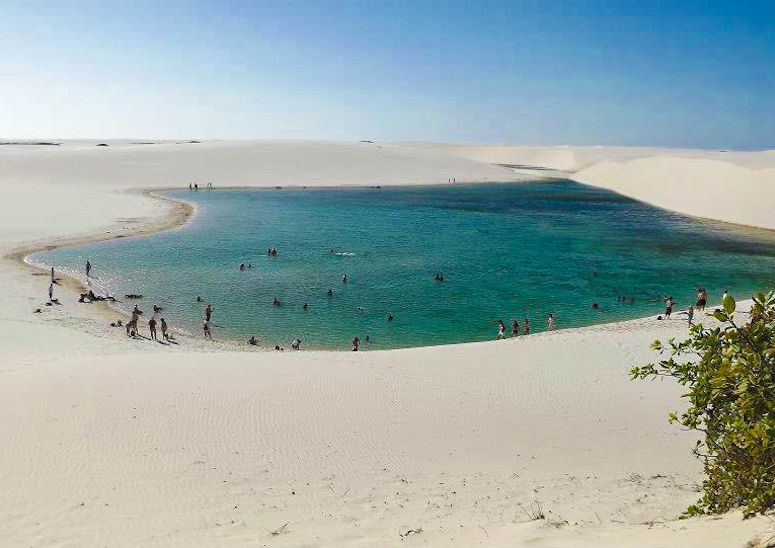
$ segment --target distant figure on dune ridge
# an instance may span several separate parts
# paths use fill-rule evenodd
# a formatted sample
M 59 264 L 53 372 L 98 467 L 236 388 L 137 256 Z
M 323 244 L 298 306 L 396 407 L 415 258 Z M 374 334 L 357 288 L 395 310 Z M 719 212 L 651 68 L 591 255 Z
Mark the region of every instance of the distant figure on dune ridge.
M 553 313 L 549 313 L 547 320 L 547 330 L 552 331 L 556 329 L 556 321 L 553 315 Z

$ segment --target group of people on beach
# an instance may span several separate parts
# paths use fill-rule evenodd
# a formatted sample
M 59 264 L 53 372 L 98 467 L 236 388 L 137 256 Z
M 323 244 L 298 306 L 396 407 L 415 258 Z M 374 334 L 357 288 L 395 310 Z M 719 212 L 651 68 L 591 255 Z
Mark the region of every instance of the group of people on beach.
M 198 184 L 199 183 L 190 183 L 189 186 L 189 190 L 191 190 L 198 191 L 200 188 Z M 213 185 L 212 181 L 208 181 L 206 184 L 205 188 L 208 190 L 212 190 L 214 188 Z
M 506 332 L 506 326 L 503 320 L 501 319 L 497 321 L 497 333 L 496 340 L 507 339 Z M 513 319 L 511 323 L 512 327 L 510 337 L 516 337 L 520 335 L 520 325 L 517 319 Z M 523 334 L 528 336 L 531 332 L 531 326 L 529 318 L 526 315 L 523 321 Z M 553 314 L 549 314 L 548 320 L 548 329 L 553 330 L 556 328 Z

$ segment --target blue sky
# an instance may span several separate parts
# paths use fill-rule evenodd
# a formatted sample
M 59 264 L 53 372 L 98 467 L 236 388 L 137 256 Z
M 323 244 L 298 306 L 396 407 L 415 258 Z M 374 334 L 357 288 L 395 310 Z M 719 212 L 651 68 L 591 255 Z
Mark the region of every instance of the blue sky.
M 685 146 L 712 148 L 775 148 L 775 1 L 748 2 L 570 1 L 362 1 L 238 1 L 212 2 L 143 1 L 45 2 L 0 0 L 0 137 L 295 138 L 476 141 L 545 144 L 607 144 Z

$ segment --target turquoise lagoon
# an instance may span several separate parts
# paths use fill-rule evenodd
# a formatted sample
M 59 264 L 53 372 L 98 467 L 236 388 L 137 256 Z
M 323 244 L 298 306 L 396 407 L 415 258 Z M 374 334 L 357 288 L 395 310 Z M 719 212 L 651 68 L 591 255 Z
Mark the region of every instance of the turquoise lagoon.
M 121 239 L 36 253 L 31 260 L 81 277 L 87 257 L 94 266 L 95 288 L 122 297 L 127 293 L 143 294 L 139 307 L 149 310 L 154 302 L 164 306 L 167 322 L 199 334 L 204 306 L 197 297 L 214 304 L 215 337 L 244 341 L 253 334 L 265 345 L 287 345 L 298 336 L 307 348 L 347 349 L 354 335 L 372 340 L 363 349 L 404 347 L 494 339 L 497 321 L 530 318 L 534 332 L 544 330 L 546 314 L 555 313 L 559 329 L 660 314 L 662 295 L 673 295 L 681 309 L 693 302 L 697 287 L 706 287 L 713 303 L 725 289 L 742 298 L 775 284 L 775 233 L 680 216 L 609 192 L 566 181 L 519 184 L 490 184 L 348 189 L 185 190 L 165 192 L 168 197 L 194 203 L 198 214 L 183 227 L 153 235 Z M 617 302 L 620 295 L 634 296 L 634 304 Z M 266 256 L 269 247 L 278 249 L 277 257 Z M 240 263 L 251 263 L 253 267 L 240 272 Z M 444 275 L 444 282 L 433 281 L 437 272 Z M 135 304 L 122 298 L 127 310 Z M 275 296 L 282 306 L 271 306 Z

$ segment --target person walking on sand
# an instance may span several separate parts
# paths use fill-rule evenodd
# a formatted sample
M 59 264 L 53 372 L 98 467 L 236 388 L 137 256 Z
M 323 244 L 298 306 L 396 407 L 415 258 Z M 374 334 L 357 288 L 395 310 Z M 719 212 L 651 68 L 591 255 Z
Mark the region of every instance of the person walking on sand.
M 204 338 L 212 340 L 211 327 L 210 322 L 209 320 L 205 320 L 203 327 Z
M 49 286 L 48 291 L 49 301 L 52 302 L 53 302 L 53 294 L 54 286 L 53 281 L 52 281 Z
M 672 296 L 670 296 L 665 299 L 665 319 L 670 319 L 670 318 L 674 304 L 674 300 Z
M 529 335 L 530 333 L 530 322 L 528 317 L 526 316 L 524 319 L 523 326 L 524 324 L 524 333 L 525 335 Z
M 150 335 L 151 340 L 157 340 L 157 334 L 156 327 L 157 323 L 155 319 L 152 316 L 151 318 L 148 322 L 148 324 Z
M 512 328 L 511 337 L 517 337 L 519 334 L 519 326 L 518 322 L 516 319 L 512 320 Z
M 556 321 L 553 315 L 553 313 L 549 313 L 547 320 L 547 330 L 552 331 L 556 329 Z
M 688 324 L 691 328 L 692 325 L 694 313 L 694 307 L 690 305 L 687 311 Z
M 55 276 L 54 267 L 51 267 L 51 281 L 52 283 L 56 283 Z
M 352 351 L 358 351 L 359 349 L 360 344 L 360 340 L 358 336 L 355 336 L 352 342 Z
M 503 321 L 504 320 L 498 320 L 498 330 L 496 340 L 500 340 L 505 338 L 505 325 Z
M 160 327 L 163 339 L 165 340 L 169 340 L 169 337 L 167 331 L 168 331 L 168 327 L 166 322 L 163 316 L 160 320 Z

